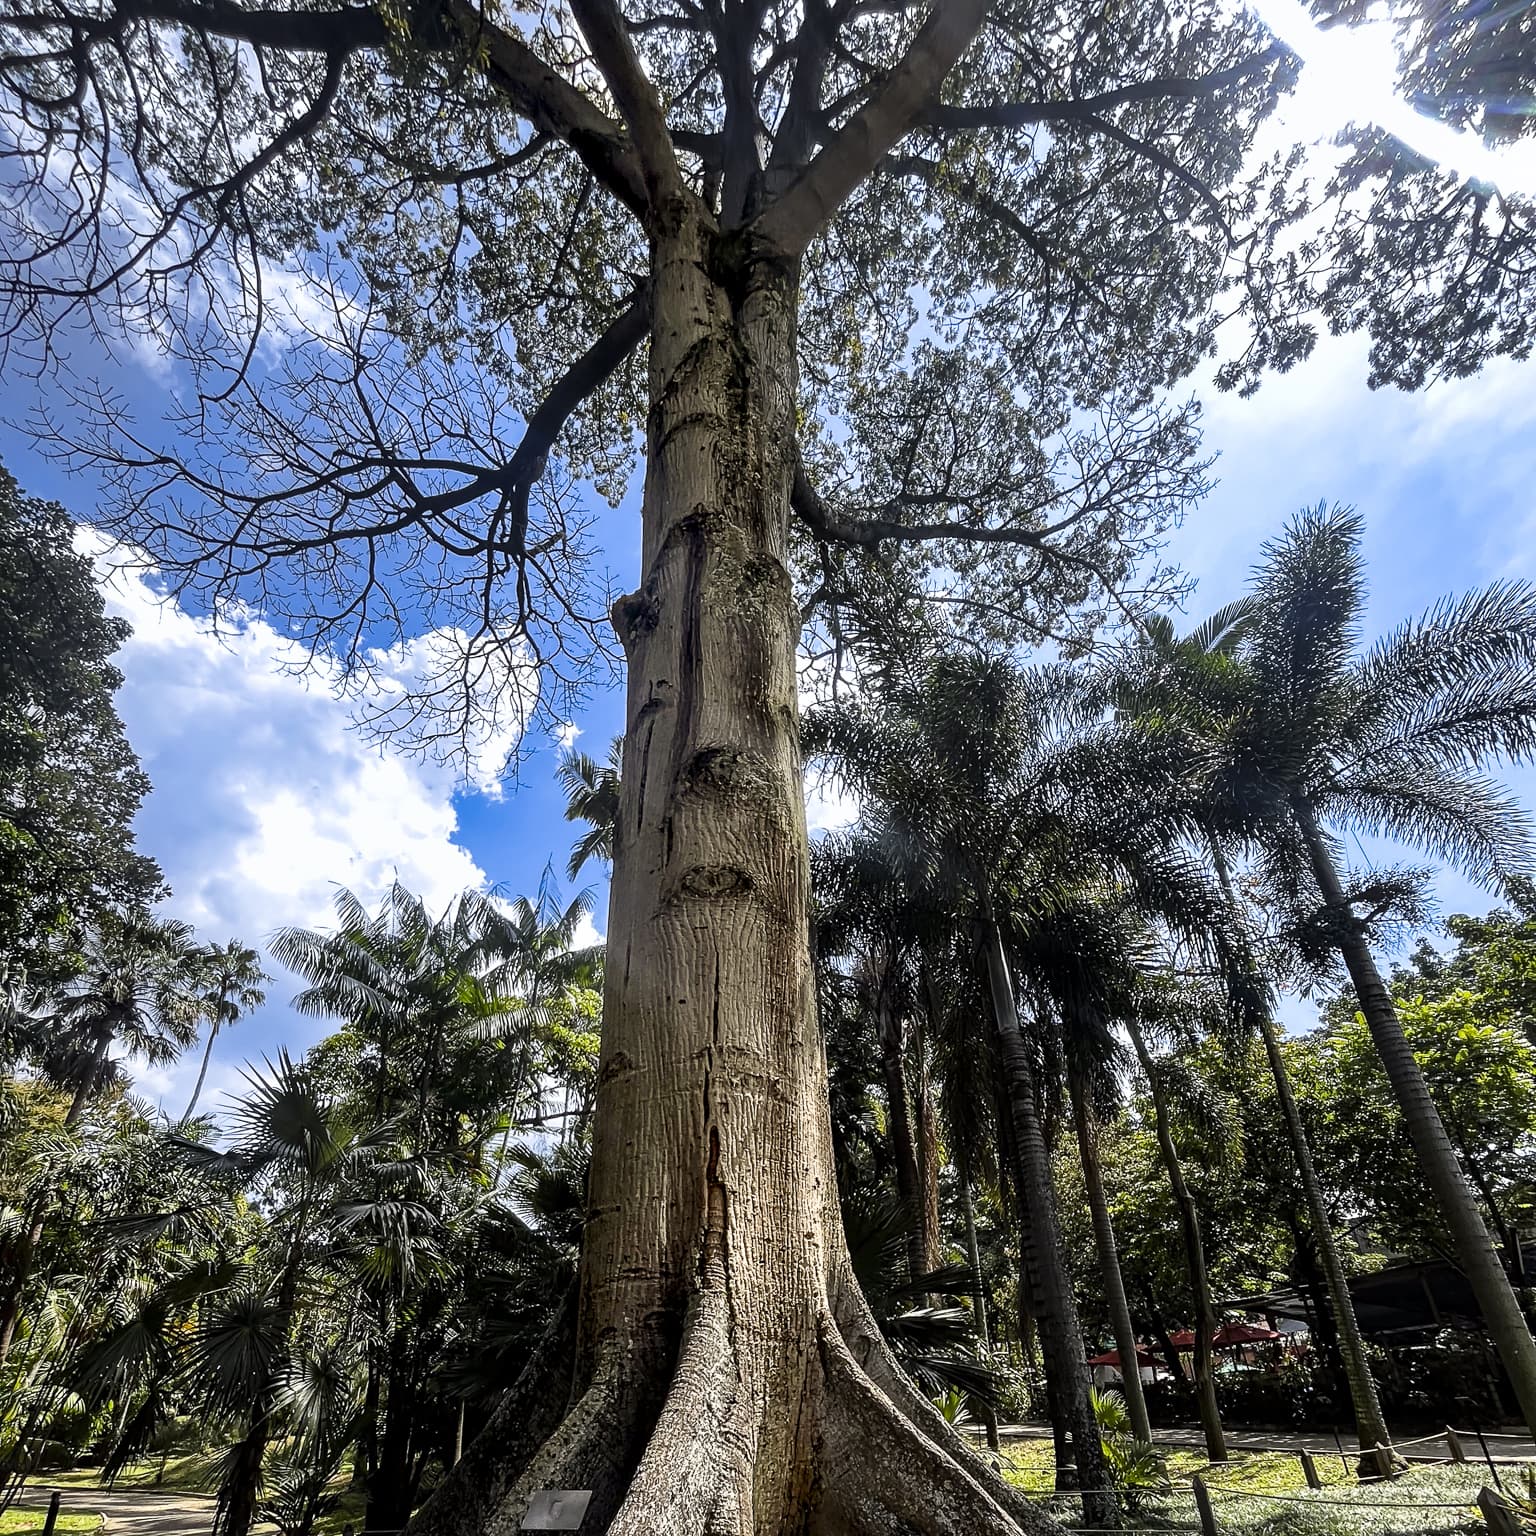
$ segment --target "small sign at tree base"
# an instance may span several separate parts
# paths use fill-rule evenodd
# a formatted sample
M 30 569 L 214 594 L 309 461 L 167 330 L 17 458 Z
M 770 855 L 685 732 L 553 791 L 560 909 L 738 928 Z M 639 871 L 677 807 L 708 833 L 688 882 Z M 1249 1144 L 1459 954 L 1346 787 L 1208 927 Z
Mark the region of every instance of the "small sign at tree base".
M 556 1531 L 572 1531 L 579 1530 L 592 1496 L 591 1490 L 571 1490 L 543 1489 L 533 1493 L 521 1525 L 521 1530 Z

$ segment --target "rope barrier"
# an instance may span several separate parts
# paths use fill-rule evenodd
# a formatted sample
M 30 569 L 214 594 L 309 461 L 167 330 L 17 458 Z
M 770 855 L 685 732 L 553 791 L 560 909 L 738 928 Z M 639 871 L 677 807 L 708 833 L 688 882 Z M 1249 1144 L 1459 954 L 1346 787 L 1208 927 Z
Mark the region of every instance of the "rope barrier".
M 1365 1509 L 1369 1508 L 1392 1509 L 1463 1509 L 1476 1507 L 1476 1496 L 1451 1502 L 1385 1501 L 1371 1501 L 1321 1498 L 1310 1494 L 1289 1495 L 1260 1493 L 1254 1491 L 1208 1485 L 1210 1493 L 1276 1502 L 1286 1502 Z

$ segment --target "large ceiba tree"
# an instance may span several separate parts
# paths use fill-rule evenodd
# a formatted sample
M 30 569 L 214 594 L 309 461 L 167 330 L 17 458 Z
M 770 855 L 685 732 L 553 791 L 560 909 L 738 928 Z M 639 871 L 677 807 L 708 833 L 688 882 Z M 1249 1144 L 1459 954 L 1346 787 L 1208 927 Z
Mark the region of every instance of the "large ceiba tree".
M 579 1305 L 417 1525 L 437 1532 L 515 1527 L 537 1488 L 590 1488 L 589 1530 L 1009 1532 L 1042 1522 L 967 1450 L 890 1361 L 852 1279 L 841 1235 L 807 939 L 807 855 L 797 723 L 796 644 L 805 629 L 827 677 L 861 636 L 945 623 L 993 640 L 1084 639 L 1108 606 L 1166 595 L 1171 578 L 1135 564 L 1203 484 L 1191 414 L 1158 403 L 1213 345 L 1219 317 L 1240 316 L 1222 379 L 1240 384 L 1307 351 L 1314 313 L 1375 328 L 1377 374 L 1405 380 L 1527 345 L 1518 251 L 1526 212 L 1362 136 L 1329 188 L 1303 188 L 1295 156 L 1253 160 L 1249 149 L 1292 64 L 1253 20 L 1214 0 L 1061 7 L 1030 1 L 573 0 L 514 11 L 464 0 L 8 0 L 0 26 L 9 197 L 0 201 L 0 313 L 11 347 L 66 367 L 79 319 L 169 354 L 184 404 L 169 426 L 142 425 L 102 384 L 85 384 L 39 429 L 104 472 L 115 497 L 101 519 L 150 555 L 171 586 L 259 605 L 346 679 L 385 661 L 421 686 L 386 696 L 429 741 L 476 751 L 540 711 L 557 719 L 609 650 L 609 606 L 573 483 L 620 489 L 644 425 L 639 583 L 612 607 L 629 695 L 609 921 L 602 1063 Z M 1475 69 L 1423 68 L 1456 120 L 1481 125 Z M 1466 54 L 1437 5 L 1407 45 Z M 1389 204 L 1390 240 L 1364 213 Z

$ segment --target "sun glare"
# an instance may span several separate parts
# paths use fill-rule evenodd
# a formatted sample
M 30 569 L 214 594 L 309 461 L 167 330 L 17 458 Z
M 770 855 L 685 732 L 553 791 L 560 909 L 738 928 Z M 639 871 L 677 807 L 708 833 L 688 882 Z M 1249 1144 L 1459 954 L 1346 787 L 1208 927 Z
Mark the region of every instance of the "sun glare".
M 1536 195 L 1536 141 L 1526 139 L 1493 150 L 1475 135 L 1425 116 L 1414 109 L 1397 94 L 1396 57 L 1391 25 L 1385 21 L 1373 21 L 1361 26 L 1320 29 L 1301 0 L 1250 0 L 1258 16 L 1304 62 L 1291 112 L 1296 125 L 1323 138 L 1349 125 L 1371 123 L 1387 131 L 1411 150 L 1464 178 L 1485 182 L 1507 194 Z

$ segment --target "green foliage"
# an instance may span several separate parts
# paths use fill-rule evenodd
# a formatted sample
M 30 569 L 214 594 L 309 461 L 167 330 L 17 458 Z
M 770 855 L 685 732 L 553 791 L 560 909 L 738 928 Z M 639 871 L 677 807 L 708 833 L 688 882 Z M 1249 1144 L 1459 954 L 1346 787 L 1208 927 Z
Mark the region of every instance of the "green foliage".
M 141 905 L 161 894 L 161 872 L 135 848 L 131 822 L 149 785 L 123 733 L 113 699 L 122 679 L 110 659 L 129 635 L 125 623 L 107 617 L 89 557 L 74 551 L 75 525 L 60 506 L 25 496 L 0 466 L 0 683 L 0 971 L 49 966 L 54 941 L 73 924 L 98 920 L 115 908 Z
M 1433 1002 L 1418 998 L 1398 1001 L 1398 1015 L 1446 1130 L 1500 1234 L 1528 1224 L 1536 1204 L 1536 1052 L 1525 1035 L 1507 1024 L 1485 1021 L 1500 1016 L 1483 995 L 1458 989 Z M 1381 1238 L 1395 1246 L 1433 1252 L 1442 1242 L 1428 1193 L 1363 1019 L 1356 1015 L 1342 1018 L 1336 1017 L 1324 1036 L 1329 1144 L 1340 1184 L 1373 1214 Z

